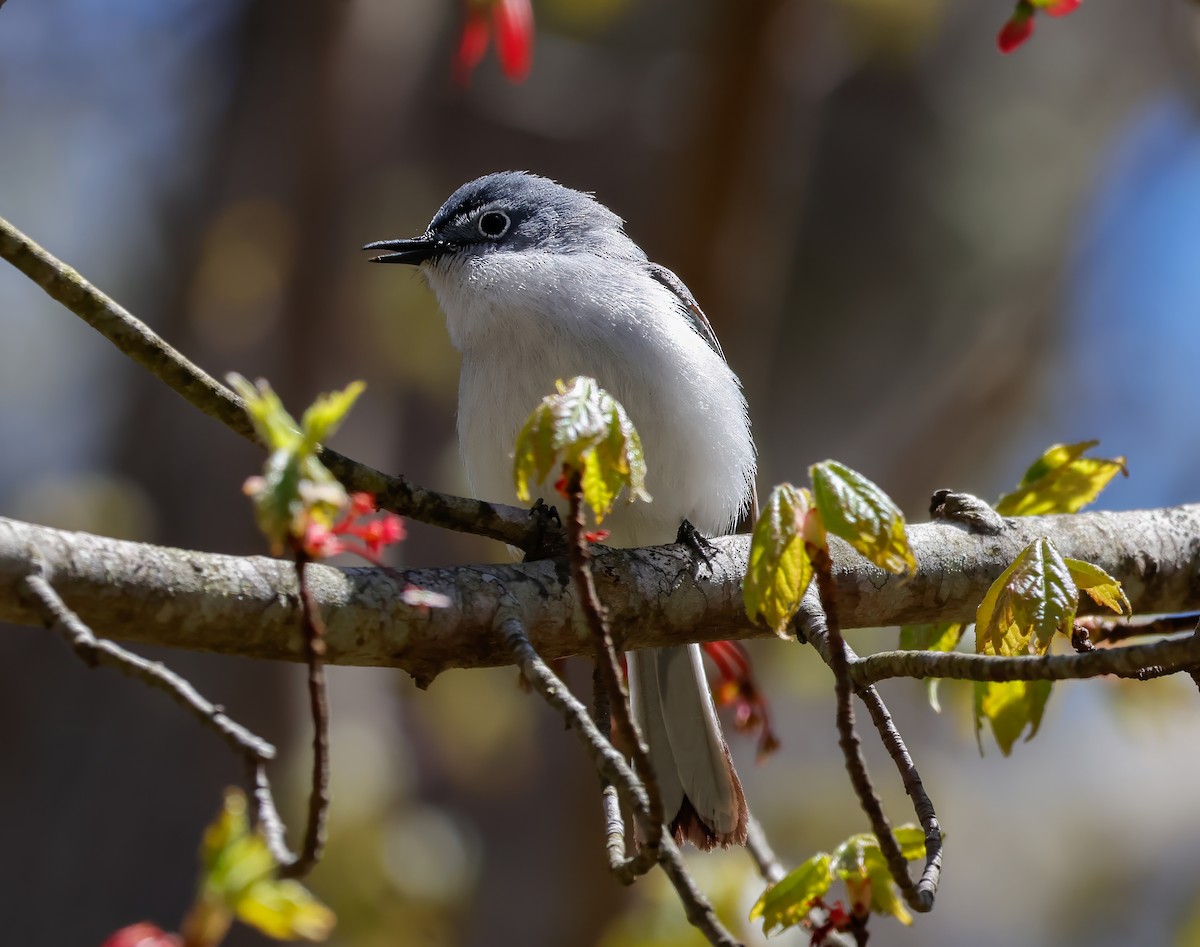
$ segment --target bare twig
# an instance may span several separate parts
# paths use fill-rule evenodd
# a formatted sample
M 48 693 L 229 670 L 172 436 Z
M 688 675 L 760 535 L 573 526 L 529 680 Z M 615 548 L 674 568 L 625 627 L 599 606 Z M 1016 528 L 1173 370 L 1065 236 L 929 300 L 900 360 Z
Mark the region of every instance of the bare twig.
M 756 865 L 761 876 L 770 884 L 774 884 L 786 877 L 786 871 L 778 859 L 770 845 L 760 823 L 752 814 L 748 817 L 746 847 Z
M 648 808 L 634 812 L 639 818 L 642 839 L 637 854 L 621 863 L 615 871 L 626 882 L 649 871 L 656 863 L 663 833 L 664 813 L 655 775 L 649 761 L 649 753 L 631 713 L 628 693 L 624 684 L 611 634 L 605 620 L 603 608 L 598 598 L 590 566 L 591 558 L 582 503 L 581 473 L 573 471 L 568 482 L 569 513 L 567 522 L 569 562 L 583 612 L 592 636 L 600 682 L 607 695 L 608 710 L 619 732 L 627 738 L 635 772 L 640 776 L 648 798 Z M 614 851 L 609 837 L 609 853 Z
M 304 841 L 299 856 L 280 867 L 283 877 L 299 878 L 308 874 L 321 858 L 326 840 L 326 826 L 329 803 L 329 716 L 324 663 L 326 648 L 324 623 L 307 580 L 308 556 L 298 551 L 295 557 L 296 576 L 300 594 L 302 622 L 305 634 L 308 691 L 313 728 L 312 750 L 313 754 L 311 783 Z
M 168 694 L 175 702 L 186 709 L 207 728 L 212 730 L 234 751 L 254 762 L 265 762 L 275 758 L 276 750 L 272 745 L 227 716 L 223 708 L 207 700 L 186 680 L 159 662 L 151 661 L 133 653 L 110 641 L 99 638 L 66 605 L 50 584 L 41 557 L 34 551 L 31 566 L 32 570 L 25 580 L 25 585 L 47 628 L 62 633 L 77 655 L 89 666 L 103 665 L 114 668 Z
M 90 325 L 136 363 L 148 371 L 192 405 L 251 442 L 260 444 L 247 416 L 241 399 L 179 352 L 119 304 L 4 219 L 0 217 L 0 256 L 40 286 L 46 293 Z M 391 476 L 325 448 L 320 459 L 349 489 L 374 494 L 380 507 L 434 525 L 491 537 L 524 549 L 533 542 L 538 530 L 554 529 L 551 525 L 530 523 L 526 510 L 439 493 L 410 483 L 406 478 Z
M 859 692 L 859 696 L 864 702 L 885 746 L 899 771 L 906 791 L 913 803 L 916 816 L 925 834 L 926 856 L 925 866 L 912 895 L 931 910 L 940 879 L 942 860 L 942 834 L 932 803 L 924 789 L 922 781 L 900 734 L 876 689 L 872 686 Z M 900 882 L 902 888 L 909 877 L 906 871 Z
M 36 549 L 31 553 L 31 572 L 26 576 L 24 587 L 42 616 L 46 627 L 62 633 L 78 656 L 90 666 L 109 666 L 163 691 L 207 728 L 216 733 L 231 749 L 245 760 L 253 791 L 255 817 L 277 862 L 283 867 L 296 860 L 284 842 L 284 828 L 278 816 L 265 766 L 277 752 L 272 745 L 229 717 L 221 707 L 207 700 L 186 680 L 159 662 L 150 661 L 94 634 L 92 630 L 69 608 L 51 585 L 44 562 Z
M 827 661 L 835 677 L 836 723 L 846 768 L 862 809 L 867 816 L 890 871 L 910 907 L 919 912 L 930 912 L 933 902 L 933 890 L 928 888 L 919 893 L 908 873 L 907 863 L 870 779 L 860 741 L 854 726 L 853 685 L 850 674 L 849 655 L 838 623 L 836 589 L 832 575 L 832 561 L 826 548 L 810 545 L 806 547 L 812 564 L 820 598 L 824 612 L 829 645 Z M 936 836 L 936 845 L 940 847 L 940 832 Z
M 509 614 L 501 617 L 498 630 L 511 650 L 513 658 L 528 681 L 550 705 L 560 712 L 575 731 L 602 778 L 613 784 L 607 788 L 618 792 L 632 810 L 649 811 L 650 801 L 643 784 L 621 755 L 603 735 L 585 708 L 554 673 L 532 646 L 519 619 Z M 722 926 L 709 902 L 696 886 L 672 840 L 664 834 L 661 839 L 658 862 L 675 886 L 689 921 L 703 933 L 710 943 L 719 947 L 737 947 L 738 941 Z M 625 832 L 618 813 L 615 824 L 606 824 L 606 835 L 611 859 L 618 846 L 613 833 Z M 606 815 L 613 811 L 612 803 L 606 803 Z M 619 844 L 623 856 L 623 837 Z
M 687 869 L 680 852 L 673 840 L 664 834 L 661 845 L 659 862 L 674 886 L 684 908 L 688 921 L 701 932 L 714 947 L 742 947 L 741 943 L 722 925 L 709 901 L 696 885 Z

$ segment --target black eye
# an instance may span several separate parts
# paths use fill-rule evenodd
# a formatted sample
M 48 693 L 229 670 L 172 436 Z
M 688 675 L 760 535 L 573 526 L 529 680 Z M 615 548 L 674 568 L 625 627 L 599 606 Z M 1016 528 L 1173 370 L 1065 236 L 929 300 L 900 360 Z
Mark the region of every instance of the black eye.
M 478 223 L 479 231 L 486 237 L 495 239 L 504 235 L 511 226 L 511 221 L 507 214 L 499 211 L 489 211 L 480 217 Z

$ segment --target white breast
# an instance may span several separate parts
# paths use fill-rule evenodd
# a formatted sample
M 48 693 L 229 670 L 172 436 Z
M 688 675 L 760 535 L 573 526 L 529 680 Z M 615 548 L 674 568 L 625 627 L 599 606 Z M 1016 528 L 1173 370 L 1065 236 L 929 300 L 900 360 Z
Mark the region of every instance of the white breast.
M 448 269 L 425 269 L 446 316 L 452 340 L 462 354 L 458 425 L 460 445 L 472 489 L 479 498 L 513 504 L 512 455 L 516 434 L 536 404 L 553 390 L 556 379 L 588 374 L 622 403 L 642 438 L 648 469 L 647 488 L 654 501 L 627 506 L 622 499 L 605 523 L 616 545 L 645 545 L 672 541 L 682 518 L 711 536 L 729 531 L 748 502 L 755 462 L 745 403 L 736 377 L 720 356 L 690 328 L 673 293 L 640 268 L 617 266 L 590 254 L 548 256 L 526 253 L 496 254 Z M 556 497 L 547 483 L 540 493 L 550 504 Z

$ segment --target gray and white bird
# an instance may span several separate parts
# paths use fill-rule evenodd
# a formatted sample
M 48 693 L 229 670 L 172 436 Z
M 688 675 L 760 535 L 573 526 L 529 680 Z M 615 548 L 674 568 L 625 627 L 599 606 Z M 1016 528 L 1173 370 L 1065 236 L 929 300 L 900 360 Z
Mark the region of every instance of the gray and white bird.
M 554 389 L 555 381 L 583 374 L 594 378 L 624 406 L 643 442 L 651 503 L 621 504 L 605 519 L 612 545 L 630 547 L 672 543 L 684 519 L 706 537 L 730 533 L 754 501 L 755 454 L 745 399 L 704 314 L 680 278 L 652 262 L 623 231 L 623 220 L 591 196 L 529 173 L 505 172 L 480 177 L 455 190 L 419 237 L 370 243 L 364 249 L 386 251 L 374 261 L 418 265 L 438 298 L 453 344 L 462 353 L 458 413 L 458 439 L 472 491 L 481 500 L 512 502 L 511 459 L 518 431 L 535 406 Z M 718 721 L 697 644 L 630 652 L 628 666 L 634 715 L 645 735 L 671 831 L 703 848 L 744 843 L 748 816 L 742 790 Z

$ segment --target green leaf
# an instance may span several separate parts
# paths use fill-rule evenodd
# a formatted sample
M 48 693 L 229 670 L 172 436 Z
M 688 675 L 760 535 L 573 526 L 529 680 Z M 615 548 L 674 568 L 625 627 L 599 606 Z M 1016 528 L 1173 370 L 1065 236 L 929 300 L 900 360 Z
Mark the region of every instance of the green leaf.
M 864 851 L 865 874 L 869 883 L 871 912 L 893 916 L 904 925 L 908 926 L 912 924 L 912 915 L 904 903 L 881 850 L 877 843 Z
M 253 500 L 258 526 L 267 538 L 273 553 L 281 554 L 291 541 L 302 540 L 310 522 L 329 526 L 348 500 L 345 489 L 316 456 L 320 442 L 334 432 L 365 386 L 360 382 L 353 382 L 342 391 L 320 396 L 305 413 L 301 425 L 297 425 L 266 381 L 260 380 L 253 386 L 242 376 L 231 373 L 227 378 L 230 384 L 242 397 L 255 428 L 270 451 L 262 476 L 251 478 L 246 482 L 245 491 Z
M 781 637 L 786 638 L 788 625 L 798 608 L 813 575 L 813 568 L 805 547 L 805 521 L 813 513 L 811 496 L 807 490 L 786 483 L 773 488 L 754 527 L 743 591 L 746 613 L 753 622 L 761 618 Z
M 1132 615 L 1132 607 L 1125 594 L 1121 583 L 1099 567 L 1086 561 L 1064 558 L 1065 563 L 1078 589 L 1087 593 L 1096 603 L 1128 617 Z
M 1028 545 L 990 587 L 977 611 L 976 622 L 976 649 L 979 653 L 1009 656 L 1023 654 L 1044 654 L 1056 632 L 1070 634 L 1077 606 L 1078 591 L 1066 565 L 1054 546 L 1048 539 L 1039 539 Z
M 764 934 L 771 934 L 804 921 L 813 900 L 824 897 L 834 880 L 830 870 L 830 854 L 818 853 L 807 860 L 775 884 L 767 888 L 752 908 L 749 916 L 750 920 L 762 919 Z
M 301 431 L 308 449 L 313 450 L 335 432 L 364 389 L 366 384 L 361 381 L 353 381 L 345 389 L 320 395 L 305 412 L 301 420 Z
M 1128 475 L 1124 457 L 1109 459 L 1082 457 L 1085 452 L 1100 442 L 1092 440 L 1068 445 L 1052 445 L 1027 471 L 1016 489 L 1000 498 L 994 509 L 1003 516 L 1015 516 L 1072 513 L 1091 503 L 1118 472 Z
M 898 647 L 902 650 L 920 650 L 940 652 L 951 652 L 956 648 L 966 630 L 967 625 L 962 623 L 937 623 L 933 624 L 901 626 Z M 927 678 L 925 681 L 928 701 L 932 709 L 937 713 L 941 713 L 939 694 L 940 678 Z
M 937 623 L 933 624 L 901 626 L 899 645 L 900 650 L 919 650 L 941 652 L 950 652 L 955 650 L 965 631 L 967 625 L 960 623 Z
M 894 828 L 893 833 L 901 849 L 903 856 L 910 861 L 924 859 L 926 855 L 926 847 L 925 832 L 919 825 L 908 823 Z
M 834 875 L 847 885 L 853 912 L 855 902 L 863 901 L 873 912 L 892 915 L 906 925 L 911 924 L 912 917 L 903 902 L 876 836 L 872 833 L 860 833 L 850 837 L 835 849 L 832 856 Z M 925 837 L 919 826 L 907 824 L 896 829 L 894 833 L 906 860 L 922 859 L 925 855 Z
M 227 790 L 222 811 L 204 833 L 200 852 L 202 871 L 199 893 L 185 926 L 194 933 L 195 942 L 215 943 L 222 939 L 233 915 L 275 939 L 323 941 L 334 925 L 335 916 L 297 881 L 277 878 L 278 865 L 261 835 L 251 830 L 248 820 L 246 797 L 238 790 Z
M 825 461 L 810 468 L 814 501 L 828 531 L 847 541 L 864 557 L 889 572 L 903 574 L 915 570 L 917 564 L 907 540 L 904 519 L 898 508 L 880 488 L 860 474 L 837 462 Z
M 982 753 L 981 731 L 983 721 L 987 721 L 1004 756 L 1010 755 L 1014 743 L 1027 729 L 1026 742 L 1034 737 L 1040 725 L 1052 687 L 1051 681 L 975 682 L 974 716 L 976 736 Z
M 524 502 L 531 500 L 530 487 L 544 481 L 557 467 L 564 466 L 580 473 L 583 497 L 599 523 L 611 509 L 622 488 L 628 488 L 630 501 L 651 499 L 645 488 L 646 467 L 640 438 L 621 405 L 591 378 L 581 376 L 556 383 L 557 393 L 546 397 L 533 411 L 519 433 L 515 447 L 513 474 L 517 496 Z
M 300 439 L 299 426 L 266 381 L 260 378 L 254 385 L 238 373 L 229 373 L 226 377 L 227 381 L 242 398 L 252 423 L 268 450 L 295 449 Z

